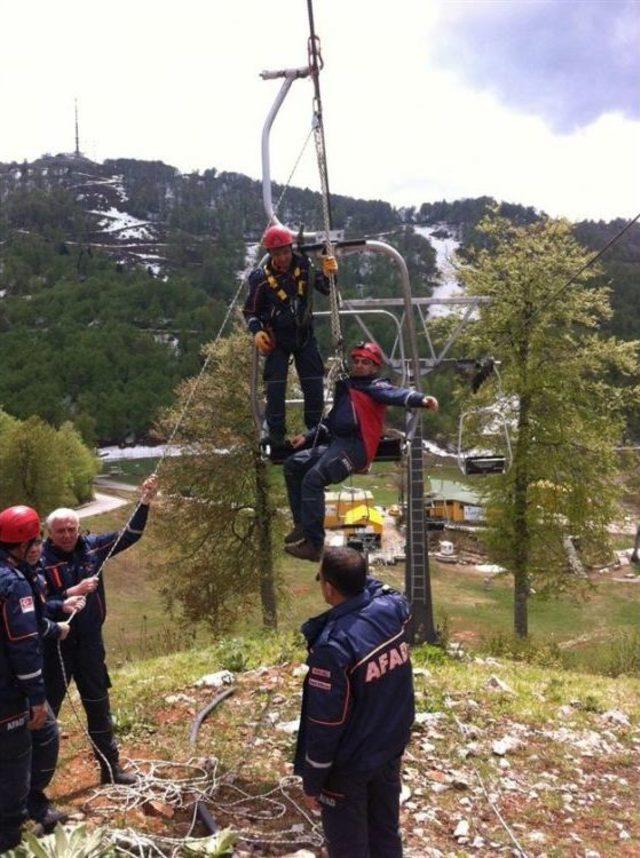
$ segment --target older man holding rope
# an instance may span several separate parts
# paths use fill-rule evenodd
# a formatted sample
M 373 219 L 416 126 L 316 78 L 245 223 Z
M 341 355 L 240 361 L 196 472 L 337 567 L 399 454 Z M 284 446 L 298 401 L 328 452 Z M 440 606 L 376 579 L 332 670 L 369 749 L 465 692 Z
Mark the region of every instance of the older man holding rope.
M 48 700 L 57 717 L 72 677 L 76 683 L 87 718 L 88 731 L 96 758 L 100 766 L 102 783 L 134 784 L 135 776 L 122 770 L 113 731 L 108 690 L 111 684 L 106 666 L 102 629 L 106 614 L 106 600 L 102 568 L 107 559 L 128 548 L 139 540 L 146 526 L 150 504 L 157 492 L 157 478 L 154 474 L 142 484 L 139 504 L 124 530 L 100 535 L 80 536 L 78 515 L 73 510 L 61 508 L 54 511 L 47 518 L 48 537 L 43 548 L 44 573 L 47 583 L 49 600 L 63 600 L 72 596 L 86 596 L 86 607 L 73 619 L 69 636 L 57 647 L 49 645 L 45 648 L 44 673 Z

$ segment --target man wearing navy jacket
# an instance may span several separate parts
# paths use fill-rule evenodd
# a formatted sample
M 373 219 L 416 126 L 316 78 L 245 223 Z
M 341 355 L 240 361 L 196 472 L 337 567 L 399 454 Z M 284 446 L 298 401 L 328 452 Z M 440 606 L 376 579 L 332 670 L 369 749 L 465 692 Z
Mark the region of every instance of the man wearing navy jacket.
M 324 256 L 322 263 L 323 271 L 312 272 L 308 256 L 293 251 L 293 234 L 281 224 L 273 224 L 264 232 L 263 243 L 269 255 L 267 262 L 249 274 L 249 292 L 243 311 L 249 331 L 253 335 L 256 348 L 265 358 L 263 378 L 266 390 L 266 421 L 269 431 L 269 442 L 273 450 L 286 449 L 286 426 L 285 405 L 288 368 L 291 356 L 295 363 L 304 399 L 304 421 L 308 428 L 315 427 L 323 415 L 323 386 L 324 366 L 313 331 L 312 288 L 327 296 L 330 290 L 329 275 L 337 272 L 337 262 L 334 256 Z
M 366 575 L 366 560 L 354 549 L 328 547 L 325 552 L 318 576 L 324 600 L 332 607 L 327 612 L 306 622 L 302 627 L 309 649 L 294 770 L 302 779 L 307 808 L 320 811 L 330 858 L 397 858 L 403 854 L 399 826 L 400 771 L 402 754 L 409 740 L 414 714 L 413 674 L 404 631 L 410 616 L 406 597 Z
M 56 722 L 47 706 L 43 673 L 37 610 L 33 591 L 24 573 L 25 558 L 33 542 L 40 534 L 40 520 L 37 512 L 28 506 L 15 506 L 3 510 L 0 515 L 0 853 L 13 849 L 21 841 L 21 827 L 28 814 L 27 806 L 31 786 L 42 790 L 51 778 L 57 757 L 58 733 Z M 32 756 L 40 779 L 35 785 L 32 780 Z
M 366 471 L 374 457 L 383 432 L 384 417 L 388 405 L 410 408 L 423 408 L 438 411 L 438 403 L 435 397 L 392 385 L 390 381 L 379 376 L 383 361 L 382 349 L 374 342 L 363 342 L 352 349 L 351 356 L 353 367 L 349 378 L 340 379 L 336 385 L 333 407 L 318 429 L 295 436 L 291 444 L 297 451 L 284 461 L 283 468 L 295 528 L 285 538 L 285 551 L 300 559 L 319 561 L 325 538 L 324 523 L 325 510 L 324 489 L 328 484 L 342 482 L 352 473 Z
M 135 776 L 121 768 L 113 730 L 108 690 L 111 685 L 105 661 L 105 650 L 102 635 L 102 626 L 106 617 L 106 599 L 102 567 L 106 559 L 128 548 L 140 539 L 146 525 L 150 503 L 157 491 L 157 480 L 154 475 L 143 483 L 139 505 L 124 531 L 97 535 L 80 536 L 78 515 L 69 509 L 57 509 L 46 518 L 49 536 L 44 545 L 43 562 L 48 594 L 48 604 L 62 608 L 63 600 L 75 596 L 86 596 L 86 606 L 72 619 L 70 635 L 60 644 L 64 670 L 63 674 L 57 649 L 49 644 L 45 649 L 44 666 L 47 697 L 57 717 L 69 684 L 74 678 L 87 716 L 88 731 L 93 744 L 94 753 L 100 766 L 102 782 L 128 785 L 135 783 Z

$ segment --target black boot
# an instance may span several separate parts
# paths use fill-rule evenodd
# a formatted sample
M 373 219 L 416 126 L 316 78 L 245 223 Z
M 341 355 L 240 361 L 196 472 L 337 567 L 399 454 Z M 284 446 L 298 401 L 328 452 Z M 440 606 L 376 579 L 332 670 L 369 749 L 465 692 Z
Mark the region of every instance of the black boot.
M 285 551 L 289 554 L 299 559 L 306 560 L 313 562 L 317 562 L 322 558 L 323 546 L 315 544 L 306 539 L 300 543 L 293 545 L 285 545 Z
M 108 767 L 101 763 L 101 784 L 113 784 L 130 786 L 136 784 L 138 779 L 135 774 L 124 771 L 117 762 Z
M 304 533 L 301 524 L 295 524 L 293 529 L 284 537 L 284 541 L 285 545 L 291 545 L 299 543 L 304 540 Z
M 41 827 L 44 834 L 50 834 L 58 823 L 63 824 L 68 821 L 68 814 L 56 808 L 50 801 L 42 791 L 34 791 L 29 796 L 27 805 L 29 816 Z

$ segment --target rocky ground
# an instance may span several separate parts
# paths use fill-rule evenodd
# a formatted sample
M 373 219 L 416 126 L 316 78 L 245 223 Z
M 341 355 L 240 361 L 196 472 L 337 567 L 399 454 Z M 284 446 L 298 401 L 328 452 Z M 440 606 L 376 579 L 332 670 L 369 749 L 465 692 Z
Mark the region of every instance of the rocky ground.
M 561 856 L 636 856 L 640 850 L 640 833 L 637 800 L 640 777 L 640 689 L 629 680 L 609 680 L 551 671 L 493 659 L 461 659 L 415 668 L 418 713 L 412 739 L 405 758 L 402 821 L 407 857 L 496 855 Z M 234 855 L 320 854 L 317 823 L 302 811 L 299 784 L 290 777 L 304 665 L 292 662 L 241 673 L 235 679 L 235 692 L 206 719 L 195 750 L 185 741 L 191 721 L 214 692 L 205 685 L 159 695 L 141 723 L 130 722 L 122 740 L 123 754 L 129 758 L 187 760 L 192 756 L 221 776 L 209 804 L 219 824 L 241 831 Z M 175 796 L 149 793 L 141 798 L 122 790 L 95 794 L 95 770 L 67 703 L 61 770 L 54 787 L 57 800 L 94 824 L 113 824 L 161 835 L 183 836 L 190 826 L 191 810 L 179 808 Z M 174 770 L 172 776 L 184 777 L 186 773 Z

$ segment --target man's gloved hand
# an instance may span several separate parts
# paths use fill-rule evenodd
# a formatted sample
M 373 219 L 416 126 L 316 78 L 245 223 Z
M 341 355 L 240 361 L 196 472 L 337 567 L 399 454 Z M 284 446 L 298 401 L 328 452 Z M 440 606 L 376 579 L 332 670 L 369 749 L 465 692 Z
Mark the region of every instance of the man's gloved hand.
M 46 721 L 48 711 L 46 702 L 41 704 L 37 704 L 30 707 L 30 719 L 27 724 L 28 730 L 38 730 L 43 727 Z
M 439 406 L 438 402 L 436 398 L 430 395 L 423 397 L 423 407 L 434 412 L 438 411 Z
M 69 622 L 59 622 L 58 624 L 60 631 L 60 640 L 65 640 L 68 636 L 70 632 L 70 627 Z
M 270 335 L 265 331 L 263 330 L 256 333 L 254 339 L 255 345 L 257 349 L 261 354 L 266 356 L 272 352 L 275 346 L 275 344 Z
M 323 257 L 322 262 L 322 269 L 325 276 L 328 277 L 331 275 L 335 275 L 338 271 L 338 264 L 337 260 L 335 256 L 330 255 Z

